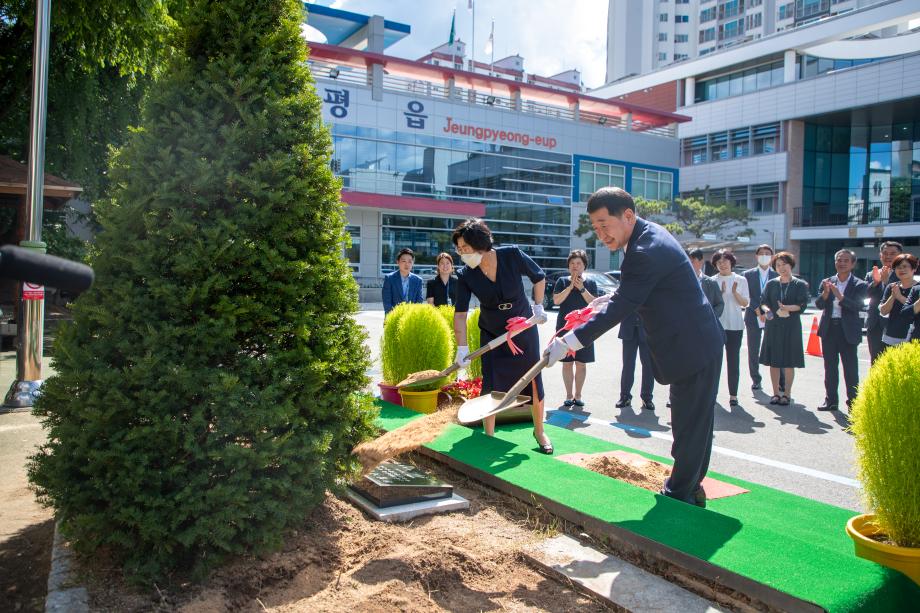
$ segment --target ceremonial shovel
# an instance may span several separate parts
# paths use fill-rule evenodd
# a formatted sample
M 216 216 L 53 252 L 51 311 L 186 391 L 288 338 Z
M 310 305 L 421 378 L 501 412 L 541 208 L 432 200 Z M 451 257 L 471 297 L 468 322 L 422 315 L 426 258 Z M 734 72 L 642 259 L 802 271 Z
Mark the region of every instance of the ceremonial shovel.
M 463 424 L 475 422 L 509 409 L 524 405 L 531 401 L 531 397 L 519 394 L 548 363 L 548 357 L 544 357 L 524 374 L 508 392 L 492 392 L 488 395 L 484 395 L 464 402 L 458 410 L 458 421 Z
M 508 339 L 529 328 L 536 324 L 544 323 L 546 320 L 546 316 L 540 317 L 534 315 L 527 320 L 527 326 L 512 332 L 507 332 L 497 337 L 488 343 L 467 356 L 467 361 L 471 361 L 496 348 L 505 343 Z M 458 370 L 462 365 L 455 363 L 436 374 L 404 385 L 397 385 L 401 389 L 407 389 L 421 384 L 428 383 L 449 375 Z

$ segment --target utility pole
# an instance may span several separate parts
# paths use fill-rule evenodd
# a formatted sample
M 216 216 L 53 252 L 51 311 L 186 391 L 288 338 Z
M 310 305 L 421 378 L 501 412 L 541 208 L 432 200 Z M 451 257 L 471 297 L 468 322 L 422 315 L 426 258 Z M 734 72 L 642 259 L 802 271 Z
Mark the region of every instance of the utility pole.
M 45 136 L 47 109 L 47 89 L 50 37 L 50 0 L 36 0 L 35 32 L 33 48 L 32 97 L 30 120 L 30 135 L 26 192 L 27 210 L 26 236 L 19 246 L 44 253 L 47 245 L 41 241 L 43 203 Z M 16 364 L 17 370 L 16 378 L 6 396 L 4 407 L 31 407 L 39 393 L 42 382 L 44 297 L 43 288 L 28 287 L 21 282 L 17 325 L 18 347 Z

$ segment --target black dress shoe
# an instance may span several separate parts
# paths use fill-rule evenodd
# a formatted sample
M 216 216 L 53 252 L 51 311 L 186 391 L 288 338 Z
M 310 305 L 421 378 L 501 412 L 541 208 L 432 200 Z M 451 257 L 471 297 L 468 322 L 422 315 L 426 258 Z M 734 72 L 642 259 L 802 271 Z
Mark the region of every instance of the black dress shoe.
M 738 405 L 739 404 L 737 399 L 731 398 L 729 401 L 729 405 L 733 407 Z
M 671 408 L 671 403 L 669 400 L 666 404 L 667 408 Z
M 644 401 L 642 407 L 642 409 L 646 410 L 653 411 L 655 410 L 655 406 L 653 402 L 651 401 Z
M 694 493 L 695 505 L 705 508 L 706 507 L 707 497 L 703 488 L 699 487 Z
M 753 385 L 752 383 L 751 390 L 754 391 L 758 391 L 762 389 L 762 387 L 760 383 L 754 383 Z
M 829 402 L 830 401 L 825 401 L 825 403 L 817 408 L 818 411 L 838 411 L 839 409 L 838 404 Z
M 631 397 L 621 397 L 615 404 L 615 408 L 623 408 L 631 405 Z

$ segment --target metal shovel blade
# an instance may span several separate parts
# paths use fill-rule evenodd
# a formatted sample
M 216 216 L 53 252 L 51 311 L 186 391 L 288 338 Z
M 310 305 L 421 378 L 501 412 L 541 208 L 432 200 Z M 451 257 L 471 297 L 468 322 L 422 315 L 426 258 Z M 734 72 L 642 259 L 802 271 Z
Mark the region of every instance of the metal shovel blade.
M 519 395 L 515 397 L 508 398 L 505 392 L 491 392 L 490 394 L 484 395 L 465 401 L 458 410 L 458 421 L 462 424 L 478 422 L 484 418 L 505 410 L 531 403 L 531 396 Z

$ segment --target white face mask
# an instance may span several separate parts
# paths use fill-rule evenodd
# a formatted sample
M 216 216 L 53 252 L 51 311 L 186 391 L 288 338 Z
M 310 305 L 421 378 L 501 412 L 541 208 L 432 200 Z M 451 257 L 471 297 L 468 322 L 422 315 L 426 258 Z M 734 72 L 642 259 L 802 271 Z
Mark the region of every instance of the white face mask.
M 466 254 L 461 254 L 461 259 L 465 264 L 471 268 L 476 268 L 481 262 L 482 258 L 482 254 L 477 252 Z
M 773 256 L 768 255 L 758 255 L 757 260 L 759 265 L 764 267 L 769 266 Z

